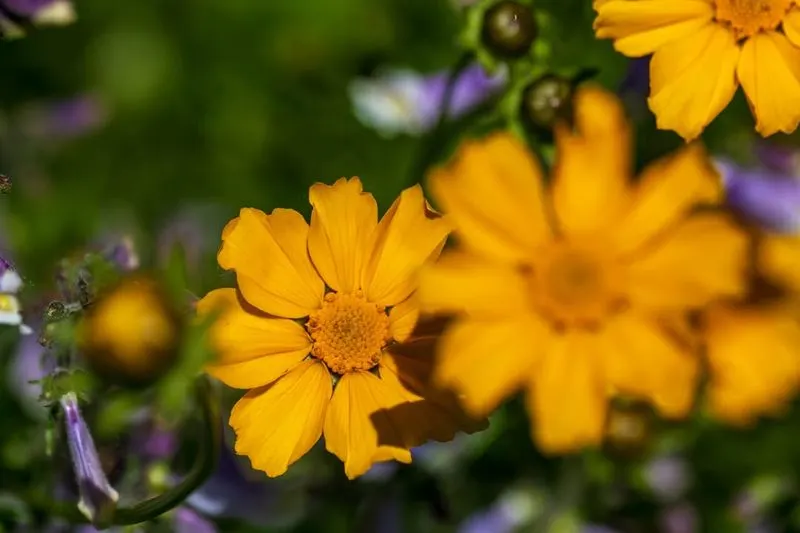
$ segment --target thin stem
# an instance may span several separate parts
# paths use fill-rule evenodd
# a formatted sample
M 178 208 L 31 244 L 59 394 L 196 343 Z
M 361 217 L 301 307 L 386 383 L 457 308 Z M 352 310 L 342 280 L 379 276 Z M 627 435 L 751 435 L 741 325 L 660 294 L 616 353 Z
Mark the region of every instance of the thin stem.
M 222 433 L 217 398 L 207 377 L 201 375 L 195 383 L 195 396 L 201 409 L 204 432 L 197 458 L 191 470 L 179 484 L 161 494 L 130 507 L 121 507 L 116 509 L 108 524 L 102 526 L 123 525 L 132 525 L 152 520 L 178 506 L 210 476 L 216 467 L 222 443 Z M 29 499 L 28 503 L 49 513 L 60 517 L 72 523 L 88 523 L 87 518 L 81 514 L 75 506 L 61 502 L 52 501 L 47 498 L 35 497 Z
M 459 77 L 473 60 L 473 55 L 470 51 L 460 56 L 449 73 L 440 104 L 438 117 L 436 123 L 423 140 L 421 148 L 417 157 L 411 168 L 409 182 L 413 184 L 419 182 L 422 176 L 428 168 L 436 159 L 445 144 L 444 126 L 449 115 L 452 100 Z

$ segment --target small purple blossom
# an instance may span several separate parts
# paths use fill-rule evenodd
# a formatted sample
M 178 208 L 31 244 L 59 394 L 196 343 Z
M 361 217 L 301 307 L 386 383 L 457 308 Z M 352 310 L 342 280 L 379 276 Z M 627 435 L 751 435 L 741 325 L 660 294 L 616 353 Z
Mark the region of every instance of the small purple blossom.
M 176 533 L 217 533 L 217 528 L 212 522 L 203 517 L 199 514 L 186 506 L 183 506 L 176 509 L 173 516 L 173 531 Z
M 446 71 L 427 76 L 405 69 L 392 69 L 374 78 L 355 79 L 351 84 L 349 90 L 356 117 L 364 124 L 375 129 L 383 136 L 390 137 L 403 133 L 413 135 L 422 134 L 435 125 L 443 111 L 442 106 L 449 75 Z M 449 107 L 446 112 L 449 118 L 456 118 L 468 112 L 490 97 L 506 84 L 506 75 L 503 70 L 491 76 L 479 64 L 475 63 L 466 68 L 458 77 L 455 83 Z
M 89 520 L 94 521 L 103 516 L 114 509 L 119 498 L 118 494 L 109 483 L 104 472 L 91 434 L 81 414 L 77 397 L 74 393 L 68 393 L 61 398 L 60 403 L 64 414 L 67 438 L 75 476 L 80 496 L 78 508 Z
M 76 18 L 74 8 L 70 0 L 0 0 L 0 34 L 19 35 L 22 31 L 16 26 L 22 19 L 41 25 L 65 25 L 73 22 Z
M 540 495 L 530 490 L 518 489 L 506 492 L 491 506 L 486 510 L 473 514 L 458 527 L 458 533 L 512 533 L 522 526 L 528 523 L 541 511 L 544 504 Z
M 684 495 L 691 482 L 689 468 L 684 460 L 676 456 L 663 456 L 655 459 L 645 466 L 643 474 L 646 481 L 656 497 L 663 501 L 675 501 Z
M 748 168 L 740 166 L 725 158 L 718 158 L 715 162 L 722 178 L 727 197 L 727 203 L 743 216 L 768 229 L 783 233 L 795 233 L 800 231 L 800 178 L 765 168 Z
M 661 528 L 664 533 L 694 533 L 698 527 L 698 518 L 697 513 L 693 507 L 687 503 L 682 503 L 675 506 L 668 508 L 661 513 L 659 521 L 661 525 Z
M 76 137 L 92 131 L 103 125 L 107 118 L 107 111 L 98 98 L 90 95 L 83 95 L 76 97 L 35 104 L 24 111 L 21 116 L 21 127 L 27 136 L 38 139 L 64 139 Z

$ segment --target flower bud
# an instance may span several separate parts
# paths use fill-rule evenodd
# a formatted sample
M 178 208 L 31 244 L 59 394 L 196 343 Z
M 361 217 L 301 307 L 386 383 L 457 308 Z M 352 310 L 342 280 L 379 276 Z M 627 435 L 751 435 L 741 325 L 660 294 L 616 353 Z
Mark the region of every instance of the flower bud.
M 529 51 L 538 33 L 536 23 L 532 9 L 528 6 L 513 0 L 502 0 L 487 9 L 484 15 L 481 36 L 484 46 L 497 56 L 504 59 L 516 59 L 525 56 Z
M 10 192 L 12 188 L 12 182 L 11 178 L 5 175 L 0 174 L 0 194 L 6 194 Z
M 604 444 L 607 452 L 611 455 L 626 458 L 636 457 L 644 453 L 649 445 L 652 431 L 653 413 L 649 406 L 641 402 L 617 400 L 610 407 L 606 424 Z
M 102 523 L 109 519 L 115 510 L 119 495 L 109 483 L 103 470 L 99 456 L 91 434 L 80 412 L 77 396 L 71 392 L 66 394 L 61 398 L 60 403 L 65 417 L 66 433 L 73 468 L 80 496 L 78 508 L 92 523 Z
M 113 382 L 134 386 L 149 385 L 171 369 L 177 358 L 183 325 L 181 317 L 163 287 L 152 278 L 137 276 L 124 279 L 116 285 L 101 293 L 88 309 L 78 328 L 79 346 L 92 371 Z
M 539 132 L 550 132 L 558 119 L 569 119 L 571 108 L 571 102 L 573 90 L 573 80 L 552 74 L 548 74 L 534 81 L 523 90 L 521 106 L 521 112 L 524 122 L 530 127 Z

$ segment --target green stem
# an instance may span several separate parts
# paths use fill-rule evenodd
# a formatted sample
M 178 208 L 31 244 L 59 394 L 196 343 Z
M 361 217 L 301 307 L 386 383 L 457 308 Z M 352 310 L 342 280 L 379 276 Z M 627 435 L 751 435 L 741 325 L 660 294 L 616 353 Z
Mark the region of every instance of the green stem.
M 584 488 L 584 457 L 580 455 L 563 457 L 560 467 L 559 475 L 553 503 L 537 522 L 534 531 L 548 532 L 553 524 L 561 514 L 575 507 L 580 503 Z
M 119 507 L 114 512 L 106 526 L 119 525 L 131 525 L 150 521 L 180 505 L 186 498 L 206 481 L 216 467 L 222 443 L 222 431 L 217 398 L 207 377 L 201 375 L 195 383 L 195 397 L 200 405 L 202 416 L 202 425 L 205 432 L 201 440 L 198 457 L 190 471 L 180 483 L 161 494 L 130 507 Z M 48 513 L 62 518 L 72 523 L 88 523 L 87 519 L 75 506 L 61 502 L 50 501 L 46 498 L 31 498 L 30 503 Z
M 436 123 L 424 139 L 418 155 L 411 167 L 409 182 L 413 184 L 419 182 L 425 172 L 438 157 L 445 144 L 444 126 L 448 117 L 455 88 L 459 77 L 470 64 L 475 56 L 470 52 L 466 52 L 460 56 L 448 75 L 442 99 L 439 105 L 439 113 Z

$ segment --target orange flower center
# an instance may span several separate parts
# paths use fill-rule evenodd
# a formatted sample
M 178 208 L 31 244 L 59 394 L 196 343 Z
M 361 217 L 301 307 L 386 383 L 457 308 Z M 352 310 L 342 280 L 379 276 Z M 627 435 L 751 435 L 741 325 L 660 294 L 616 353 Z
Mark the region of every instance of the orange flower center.
M 359 290 L 356 294 L 328 293 L 321 308 L 310 315 L 306 326 L 313 340 L 312 355 L 325 363 L 332 372 L 340 374 L 361 370 L 369 370 L 378 364 L 383 349 L 389 337 L 389 320 L 384 308 L 366 301 Z
M 620 267 L 611 255 L 597 244 L 565 242 L 561 241 L 549 246 L 538 255 L 533 265 L 531 276 L 532 292 L 535 305 L 558 326 L 577 326 L 594 327 L 622 303 L 621 278 Z
M 760 32 L 776 29 L 792 6 L 794 0 L 716 0 L 716 20 L 730 26 L 737 39 L 748 38 Z

